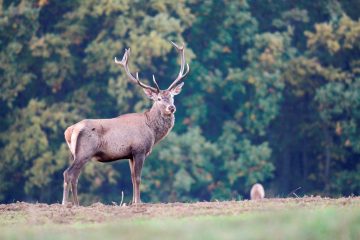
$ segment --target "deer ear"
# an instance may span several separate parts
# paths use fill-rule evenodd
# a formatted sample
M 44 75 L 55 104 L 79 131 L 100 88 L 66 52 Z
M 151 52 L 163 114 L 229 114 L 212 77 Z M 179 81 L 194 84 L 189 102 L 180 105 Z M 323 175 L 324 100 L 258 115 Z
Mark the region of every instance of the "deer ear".
M 171 90 L 171 94 L 173 95 L 177 95 L 181 92 L 182 88 L 182 87 L 184 84 L 184 82 L 181 83 Z
M 143 90 L 148 98 L 152 99 L 156 99 L 155 98 L 157 94 L 150 89 L 143 88 Z

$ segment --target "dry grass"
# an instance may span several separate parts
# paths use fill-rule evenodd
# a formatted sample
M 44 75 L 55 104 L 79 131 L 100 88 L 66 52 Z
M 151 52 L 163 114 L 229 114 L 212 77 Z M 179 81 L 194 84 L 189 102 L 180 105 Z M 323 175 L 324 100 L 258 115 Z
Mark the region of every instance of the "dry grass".
M 119 234 L 134 239 L 152 239 L 151 233 L 155 231 L 158 235 L 166 238 L 179 237 L 186 239 L 212 238 L 212 237 L 233 239 L 240 233 L 254 239 L 266 239 L 277 229 L 280 240 L 295 234 L 293 239 L 314 238 L 308 238 L 305 233 L 309 232 L 310 236 L 330 237 L 334 234 L 342 239 L 350 239 L 360 237 L 360 230 L 356 230 L 356 225 L 360 229 L 360 197 L 332 199 L 326 198 L 313 197 L 305 198 L 268 199 L 257 201 L 238 201 L 153 204 L 145 204 L 134 206 L 124 206 L 104 205 L 100 203 L 96 203 L 88 207 L 63 206 L 59 204 L 32 204 L 23 202 L 4 205 L 0 205 L 0 239 L 20 239 L 25 236 L 29 239 L 65 239 L 72 238 L 71 232 L 76 232 L 81 238 L 92 239 L 96 236 L 101 237 L 103 233 L 109 238 L 116 239 Z M 319 232 L 315 231 L 322 228 L 326 230 Z

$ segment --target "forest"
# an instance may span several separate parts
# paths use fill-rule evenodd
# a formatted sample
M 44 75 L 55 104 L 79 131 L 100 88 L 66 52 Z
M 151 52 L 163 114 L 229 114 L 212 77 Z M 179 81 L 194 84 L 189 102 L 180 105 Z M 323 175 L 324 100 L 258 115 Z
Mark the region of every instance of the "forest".
M 151 107 L 151 102 L 139 87 L 129 81 L 123 69 L 114 63 L 114 57 L 121 58 L 126 48 L 131 48 L 130 70 L 139 71 L 141 79 L 150 85 L 153 73 L 162 89 L 169 86 L 178 73 L 180 60 L 170 41 L 185 45 L 190 72 L 185 80 L 183 90 L 174 100 L 177 109 L 174 129 L 153 151 L 144 164 L 141 189 L 143 202 L 157 202 L 235 200 L 248 199 L 251 185 L 258 182 L 263 184 L 268 197 L 308 196 L 315 195 L 334 197 L 360 195 L 360 5 L 358 0 L 222 0 L 179 0 L 101 0 L 62 0 L 0 0 L 0 203 L 20 201 L 54 203 L 62 201 L 63 172 L 70 164 L 70 153 L 64 139 L 64 132 L 67 127 L 85 118 L 111 118 L 128 112 L 142 112 Z M 93 161 L 85 166 L 79 181 L 79 196 L 82 203 L 102 202 L 106 203 L 119 202 L 123 191 L 126 201 L 131 200 L 132 192 L 129 164 L 126 160 L 106 164 Z

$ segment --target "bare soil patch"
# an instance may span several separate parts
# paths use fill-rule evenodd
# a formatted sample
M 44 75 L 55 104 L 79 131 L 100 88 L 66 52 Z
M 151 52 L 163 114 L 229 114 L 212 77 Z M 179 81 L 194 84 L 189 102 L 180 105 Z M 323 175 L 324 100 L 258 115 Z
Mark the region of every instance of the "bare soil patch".
M 360 197 L 339 198 L 337 199 L 314 197 L 307 197 L 303 198 L 289 198 L 267 199 L 256 201 L 233 201 L 211 202 L 179 203 L 166 203 L 146 204 L 126 206 L 106 205 L 99 203 L 95 203 L 88 207 L 63 206 L 59 204 L 49 204 L 19 202 L 10 204 L 0 204 L 0 224 L 5 225 L 24 223 L 35 225 L 41 225 L 47 223 L 65 224 L 78 223 L 97 223 L 121 220 L 144 218 L 163 218 L 172 217 L 179 218 L 199 216 L 230 215 L 238 215 L 250 212 L 275 211 L 298 209 L 315 209 L 334 206 L 335 207 L 360 207 Z

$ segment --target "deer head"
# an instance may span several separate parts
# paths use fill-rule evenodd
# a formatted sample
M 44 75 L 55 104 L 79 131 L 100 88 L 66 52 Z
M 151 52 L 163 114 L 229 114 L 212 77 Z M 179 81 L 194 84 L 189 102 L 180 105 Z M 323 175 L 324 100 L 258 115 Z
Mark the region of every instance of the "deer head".
M 121 61 L 118 61 L 115 56 L 115 63 L 120 65 L 124 67 L 126 73 L 130 80 L 142 87 L 147 97 L 154 101 L 154 106 L 161 110 L 162 115 L 170 115 L 176 112 L 176 108 L 174 102 L 174 96 L 179 94 L 184 84 L 182 81 L 189 71 L 189 66 L 186 62 L 185 58 L 184 45 L 180 47 L 171 41 L 172 45 L 176 48 L 179 53 L 181 57 L 181 65 L 179 73 L 176 79 L 172 83 L 166 90 L 161 90 L 158 85 L 156 81 L 154 74 L 153 77 L 153 82 L 155 87 L 150 86 L 141 82 L 139 79 L 138 73 L 134 76 L 130 71 L 128 67 L 128 62 L 130 55 L 130 48 L 125 50 L 125 53 Z M 185 63 L 187 68 L 184 73 L 185 67 Z

